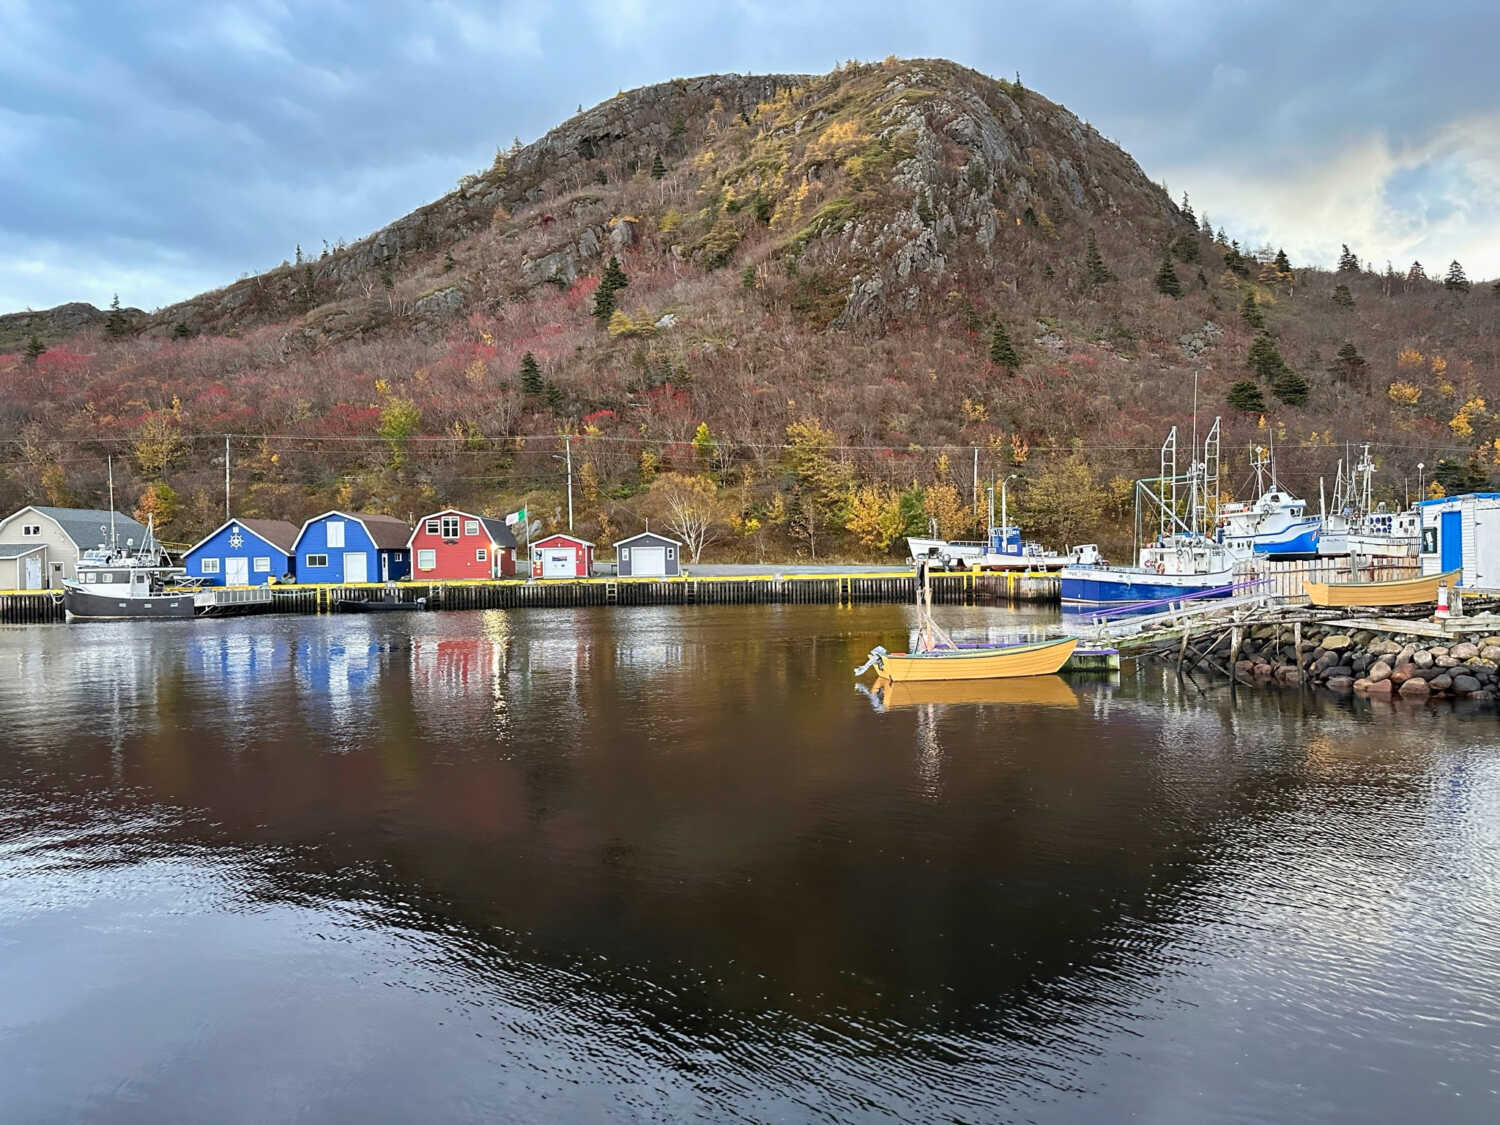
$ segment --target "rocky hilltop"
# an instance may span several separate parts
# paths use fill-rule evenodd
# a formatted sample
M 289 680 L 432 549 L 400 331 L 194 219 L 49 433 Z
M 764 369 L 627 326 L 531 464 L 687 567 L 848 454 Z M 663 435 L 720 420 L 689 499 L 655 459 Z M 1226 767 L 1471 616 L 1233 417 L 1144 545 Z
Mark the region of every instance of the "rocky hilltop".
M 1418 460 L 1444 489 L 1485 484 L 1500 459 L 1500 378 L 1489 337 L 1497 297 L 1490 287 L 1431 280 L 1419 266 L 1368 274 L 1352 259 L 1338 274 L 1305 268 L 1269 246 L 1246 247 L 1158 185 L 1117 145 L 1041 93 L 940 60 L 889 60 L 819 75 L 701 76 L 625 92 L 506 152 L 432 203 L 359 240 L 137 319 L 111 335 L 88 307 L 13 331 L 10 347 L 39 330 L 54 344 L 38 361 L 0 356 L 0 424 L 24 437 L 25 461 L 0 478 L 0 500 L 94 498 L 102 482 L 80 450 L 129 452 L 136 491 L 187 536 L 223 511 L 212 456 L 235 434 L 242 515 L 297 518 L 338 505 L 412 515 L 440 499 L 493 510 L 524 500 L 556 522 L 566 507 L 555 457 L 563 434 L 574 435 L 577 530 L 602 542 L 662 509 L 663 476 L 710 495 L 717 552 L 878 555 L 934 519 L 946 535 L 971 532 L 985 481 L 1009 478 L 1029 531 L 1053 542 L 1129 540 L 1130 479 L 1152 471 L 1167 426 L 1189 423 L 1193 396 L 1225 416 L 1226 491 L 1244 493 L 1249 446 L 1275 438 L 1284 480 L 1313 500 L 1352 440 L 1377 440 L 1379 493 L 1400 501 Z

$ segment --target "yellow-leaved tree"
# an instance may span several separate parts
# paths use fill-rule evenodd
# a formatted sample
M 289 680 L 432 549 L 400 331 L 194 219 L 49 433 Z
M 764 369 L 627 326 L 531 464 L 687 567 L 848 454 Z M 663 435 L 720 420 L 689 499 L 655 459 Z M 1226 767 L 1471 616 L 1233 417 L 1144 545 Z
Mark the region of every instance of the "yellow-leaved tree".
M 897 491 L 875 485 L 866 485 L 854 489 L 850 497 L 846 527 L 867 551 L 886 552 L 905 530 L 900 495 Z
M 717 538 L 727 513 L 717 485 L 708 477 L 669 472 L 657 476 L 652 482 L 648 495 L 648 503 L 658 514 L 668 532 L 680 539 L 693 564 L 697 564 L 705 547 Z
M 1067 458 L 1050 462 L 1045 469 L 1031 477 L 1019 492 L 1018 505 L 1021 522 L 1028 535 L 1034 536 L 1054 549 L 1060 549 L 1097 536 L 1102 511 L 1109 501 L 1107 491 L 1100 487 L 1091 468 L 1080 452 L 1075 452 Z

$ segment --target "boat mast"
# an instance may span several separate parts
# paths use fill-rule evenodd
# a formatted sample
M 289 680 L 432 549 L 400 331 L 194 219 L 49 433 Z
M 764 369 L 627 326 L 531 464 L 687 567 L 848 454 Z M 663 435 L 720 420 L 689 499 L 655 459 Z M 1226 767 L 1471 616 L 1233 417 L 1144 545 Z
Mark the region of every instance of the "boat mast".
M 109 489 L 110 523 L 110 539 L 111 553 L 115 552 L 117 545 L 117 538 L 115 514 L 115 505 L 112 466 L 112 455 L 107 460 Z

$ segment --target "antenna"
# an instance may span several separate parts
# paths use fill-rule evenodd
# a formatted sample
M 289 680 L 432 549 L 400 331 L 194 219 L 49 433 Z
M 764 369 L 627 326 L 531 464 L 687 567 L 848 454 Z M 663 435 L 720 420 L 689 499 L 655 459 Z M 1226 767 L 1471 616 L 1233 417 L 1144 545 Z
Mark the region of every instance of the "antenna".
M 115 505 L 112 466 L 112 456 L 107 458 L 109 489 L 110 523 L 110 538 L 111 552 L 115 551 L 117 544 L 117 538 L 115 514 Z

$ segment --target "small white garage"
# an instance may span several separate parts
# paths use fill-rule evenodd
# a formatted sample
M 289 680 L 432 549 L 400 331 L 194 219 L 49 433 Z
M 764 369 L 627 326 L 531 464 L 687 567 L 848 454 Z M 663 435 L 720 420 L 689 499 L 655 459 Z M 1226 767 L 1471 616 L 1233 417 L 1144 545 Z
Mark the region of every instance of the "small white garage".
M 21 590 L 40 590 L 46 588 L 46 544 L 38 542 L 34 544 L 0 544 L 0 589 Z
M 617 572 L 620 577 L 675 577 L 681 574 L 681 554 L 682 544 L 675 540 L 651 532 L 644 532 L 614 543 L 617 560 Z

